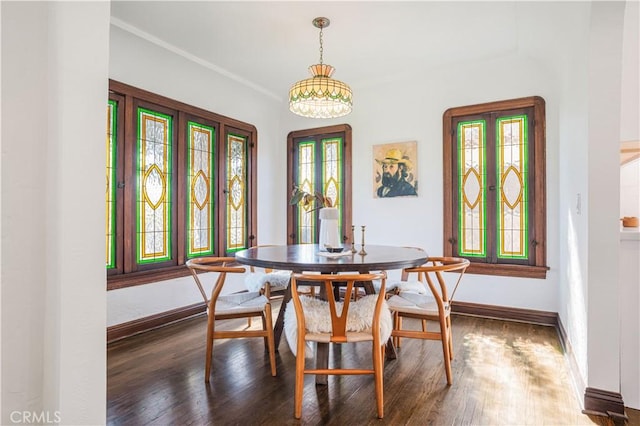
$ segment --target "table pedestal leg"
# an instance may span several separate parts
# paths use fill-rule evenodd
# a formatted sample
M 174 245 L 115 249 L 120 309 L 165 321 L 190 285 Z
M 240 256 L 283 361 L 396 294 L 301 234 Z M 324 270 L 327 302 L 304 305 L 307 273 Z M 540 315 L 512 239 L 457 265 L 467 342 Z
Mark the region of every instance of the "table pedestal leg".
M 288 303 L 292 297 L 290 286 L 287 286 L 284 295 L 278 315 L 274 325 L 274 342 L 275 350 L 278 351 L 279 345 L 284 327 L 284 317 L 286 309 Z

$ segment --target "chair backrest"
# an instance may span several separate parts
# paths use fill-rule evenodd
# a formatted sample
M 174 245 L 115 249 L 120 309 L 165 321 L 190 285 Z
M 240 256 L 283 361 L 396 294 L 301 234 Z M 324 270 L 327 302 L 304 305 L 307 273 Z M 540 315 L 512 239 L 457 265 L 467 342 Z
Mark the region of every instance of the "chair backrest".
M 466 270 L 470 263 L 468 259 L 453 257 L 429 257 L 427 263 L 418 267 L 410 268 L 406 268 L 403 272 L 403 279 L 406 275 L 417 272 L 419 281 L 426 282 L 438 304 L 439 309 L 443 309 L 444 303 L 448 303 L 452 300 L 456 290 Z M 443 276 L 443 272 L 457 272 L 458 276 L 454 288 L 449 298 L 446 282 Z M 439 285 L 437 288 L 431 276 L 435 276 Z
M 292 299 L 296 312 L 298 332 L 298 336 L 304 335 L 305 329 L 305 321 L 302 304 L 298 290 L 298 285 L 302 282 L 308 285 L 315 285 L 325 289 L 319 293 L 326 294 L 330 313 L 331 327 L 332 331 L 330 341 L 337 343 L 343 343 L 347 341 L 347 322 L 350 306 L 359 303 L 352 300 L 353 293 L 357 283 L 362 283 L 381 279 L 381 292 L 374 296 L 376 300 L 371 326 L 372 330 L 380 330 L 380 315 L 382 307 L 385 302 L 384 292 L 386 284 L 386 272 L 379 273 L 357 274 L 327 274 L 305 273 L 294 273 L 291 277 L 291 285 Z M 334 292 L 334 286 L 345 286 L 344 298 L 341 302 L 337 301 Z M 374 341 L 378 343 L 379 333 L 373 333 Z
M 227 265 L 236 263 L 235 257 L 202 257 L 188 260 L 186 264 L 190 271 L 204 300 L 208 305 L 211 300 L 214 305 L 223 288 L 227 273 L 245 273 L 245 267 L 229 266 Z M 212 289 L 210 298 L 207 297 L 204 287 L 197 273 L 212 272 L 219 274 Z

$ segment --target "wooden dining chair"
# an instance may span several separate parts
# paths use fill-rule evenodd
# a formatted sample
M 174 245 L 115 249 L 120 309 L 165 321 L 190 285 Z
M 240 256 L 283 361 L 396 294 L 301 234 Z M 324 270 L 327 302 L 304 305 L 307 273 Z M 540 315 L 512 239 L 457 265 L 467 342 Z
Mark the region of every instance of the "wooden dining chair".
M 451 360 L 453 359 L 453 352 L 451 322 L 451 303 L 456 290 L 470 262 L 466 259 L 451 257 L 429 257 L 428 262 L 420 267 L 403 269 L 403 278 L 407 284 L 398 286 L 397 293 L 388 299 L 388 304 L 394 316 L 394 327 L 392 335 L 396 348 L 400 348 L 400 339 L 404 337 L 422 339 L 438 340 L 442 341 L 445 371 L 448 385 L 452 384 Z M 413 318 L 421 320 L 421 330 L 409 329 L 403 329 L 403 318 Z M 438 322 L 440 331 L 427 331 L 427 321 Z M 447 280 L 455 283 L 450 298 L 448 294 Z M 417 274 L 418 282 L 406 280 L 413 273 Z M 425 291 L 419 291 L 421 286 Z
M 294 405 L 294 417 L 300 420 L 302 413 L 302 404 L 305 374 L 312 375 L 359 375 L 372 374 L 374 378 L 378 417 L 383 419 L 383 357 L 385 344 L 390 336 L 392 327 L 392 318 L 384 297 L 386 272 L 366 274 L 326 274 L 296 273 L 292 274 L 291 285 L 292 301 L 295 315 L 285 314 L 285 329 L 288 341 L 296 358 Z M 307 342 L 343 344 L 366 341 L 372 342 L 372 368 L 306 368 Z M 369 282 L 377 279 L 381 280 L 381 293 L 361 297 L 358 301 L 353 301 L 353 294 L 357 288 L 357 283 Z M 300 284 L 320 286 L 322 290 L 318 294 L 326 294 L 326 301 L 312 296 L 300 294 L 299 288 Z M 345 286 L 343 301 L 336 300 L 333 286 Z M 290 319 L 296 321 L 292 326 Z
M 252 292 L 258 291 L 266 296 L 269 301 L 283 297 L 286 290 L 289 284 L 291 271 L 283 270 L 276 270 L 272 268 L 262 268 L 251 265 L 247 274 L 245 274 L 244 284 L 247 291 Z M 274 245 L 258 245 L 251 248 L 270 247 Z M 251 326 L 251 318 L 248 318 L 248 326 Z
M 426 293 L 426 288 L 422 283 L 415 281 L 408 281 L 408 273 L 404 269 L 400 279 L 387 279 L 386 286 L 386 298 L 388 299 L 392 296 L 399 293 L 401 291 L 407 291 L 421 293 Z M 403 246 L 403 248 L 421 251 L 425 251 L 421 248 L 412 246 Z M 379 292 L 380 283 L 378 281 L 374 281 L 373 283 L 375 291 Z
M 259 292 L 247 292 L 225 295 L 221 294 L 228 273 L 245 273 L 245 267 L 228 266 L 236 262 L 234 257 L 203 257 L 188 260 L 186 264 L 190 271 L 207 306 L 208 321 L 207 326 L 205 372 L 205 382 L 209 383 L 211 368 L 213 345 L 215 339 L 263 337 L 268 350 L 272 376 L 276 376 L 275 349 L 271 306 L 269 300 Z M 253 329 L 235 330 L 216 330 L 215 326 L 216 320 L 261 317 L 262 321 L 262 330 Z M 217 273 L 217 278 L 212 288 L 210 298 L 206 293 L 199 273 Z
M 248 274 L 246 274 L 244 282 L 246 289 L 251 292 L 254 291 L 259 291 L 263 294 L 270 300 L 276 297 L 283 295 L 289 284 L 291 271 L 283 270 L 276 270 L 272 268 L 261 268 L 251 265 Z M 271 247 L 274 245 L 258 245 L 251 248 Z

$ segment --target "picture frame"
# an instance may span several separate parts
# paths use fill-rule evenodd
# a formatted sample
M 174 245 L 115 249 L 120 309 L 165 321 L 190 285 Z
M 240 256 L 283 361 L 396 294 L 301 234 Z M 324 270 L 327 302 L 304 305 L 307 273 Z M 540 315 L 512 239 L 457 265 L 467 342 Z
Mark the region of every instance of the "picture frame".
M 418 197 L 417 141 L 402 142 L 373 145 L 373 198 Z

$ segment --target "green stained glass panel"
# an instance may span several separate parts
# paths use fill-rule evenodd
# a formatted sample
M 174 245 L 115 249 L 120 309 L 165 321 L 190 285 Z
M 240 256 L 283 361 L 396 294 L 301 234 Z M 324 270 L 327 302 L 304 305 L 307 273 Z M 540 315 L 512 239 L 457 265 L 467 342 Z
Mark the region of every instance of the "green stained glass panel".
M 527 158 L 527 116 L 520 115 L 501 118 L 496 121 L 497 132 L 496 136 L 498 185 L 497 215 L 498 229 L 498 258 L 528 258 L 528 239 Z
M 116 268 L 115 253 L 116 223 L 116 151 L 117 106 L 117 102 L 110 100 L 107 106 L 106 127 L 107 131 L 106 138 L 106 251 L 106 268 L 111 269 Z
M 137 151 L 138 155 L 136 174 L 137 187 L 136 196 L 137 241 L 136 258 L 139 264 L 161 262 L 171 259 L 171 201 L 172 165 L 172 117 L 161 113 L 138 107 Z
M 322 164 L 322 177 L 323 181 L 322 185 L 324 195 L 332 200 L 333 206 L 338 208 L 339 213 L 339 217 L 342 217 L 342 200 L 343 196 L 342 191 L 342 150 L 342 138 L 322 139 L 322 151 L 323 155 Z M 342 229 L 339 229 L 339 234 L 342 235 Z
M 316 180 L 315 176 L 316 170 L 315 157 L 316 141 L 306 141 L 300 143 L 298 147 L 298 171 L 296 184 L 300 189 L 309 193 L 315 193 L 316 189 Z M 297 235 L 299 244 L 313 244 L 315 240 L 317 221 L 316 215 L 309 212 L 303 208 L 298 207 L 297 212 L 298 224 Z
M 188 158 L 187 201 L 187 257 L 210 255 L 214 253 L 214 228 L 213 207 L 212 203 L 214 199 L 213 174 L 214 162 L 215 128 L 190 121 L 187 124 L 187 154 Z
M 227 206 L 227 251 L 236 251 L 248 247 L 247 230 L 247 204 L 246 199 L 247 177 L 247 137 L 229 134 L 227 138 L 227 191 L 228 195 Z
M 458 222 L 460 239 L 459 244 L 459 255 L 466 256 L 486 257 L 486 251 L 486 151 L 486 123 L 483 119 L 478 121 L 459 122 L 458 127 L 458 183 L 458 202 L 459 218 Z

